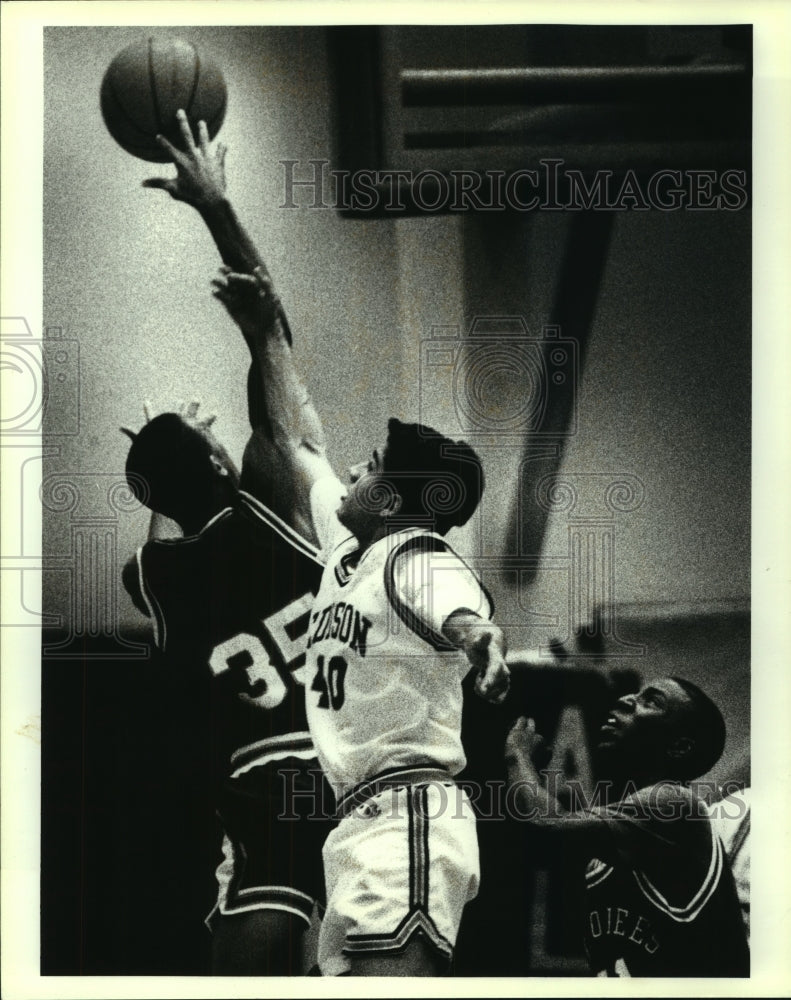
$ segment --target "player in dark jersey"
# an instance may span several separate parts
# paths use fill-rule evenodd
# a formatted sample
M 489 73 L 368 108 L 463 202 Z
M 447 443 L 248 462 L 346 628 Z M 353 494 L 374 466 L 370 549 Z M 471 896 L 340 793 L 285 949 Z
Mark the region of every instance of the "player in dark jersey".
M 530 828 L 529 850 L 559 849 L 570 864 L 577 858 L 586 862 L 583 936 L 593 974 L 605 976 L 749 976 L 749 952 L 732 874 L 706 807 L 688 783 L 714 766 L 724 747 L 725 727 L 720 711 L 700 689 L 683 679 L 665 677 L 645 685 L 639 692 L 619 698 L 601 729 L 597 751 L 603 781 L 597 785 L 598 801 L 561 804 L 545 783 L 532 761 L 541 748 L 532 720 L 519 719 L 506 740 L 506 760 L 515 814 Z
M 126 465 L 130 488 L 152 512 L 153 534 L 124 568 L 123 580 L 137 607 L 151 618 L 156 644 L 171 671 L 182 677 L 191 714 L 204 733 L 211 761 L 209 778 L 224 832 L 224 859 L 217 871 L 219 897 L 208 922 L 212 930 L 212 968 L 218 974 L 299 974 L 301 938 L 323 889 L 321 846 L 328 830 L 317 764 L 305 717 L 303 666 L 309 607 L 322 571 L 313 545 L 296 529 L 312 530 L 279 463 L 278 450 L 282 434 L 302 436 L 309 447 L 322 447 L 322 427 L 295 373 L 290 352 L 290 332 L 261 260 L 226 199 L 222 148 L 211 149 L 203 122 L 196 146 L 185 117 L 181 116 L 186 153 L 161 140 L 176 162 L 178 178 L 146 182 L 199 209 L 227 263 L 213 290 L 240 328 L 253 355 L 247 394 L 252 431 L 240 473 L 210 429 L 211 420 L 198 420 L 196 403 L 179 413 L 164 413 L 148 421 L 133 438 Z M 179 524 L 182 538 L 157 538 L 162 515 Z

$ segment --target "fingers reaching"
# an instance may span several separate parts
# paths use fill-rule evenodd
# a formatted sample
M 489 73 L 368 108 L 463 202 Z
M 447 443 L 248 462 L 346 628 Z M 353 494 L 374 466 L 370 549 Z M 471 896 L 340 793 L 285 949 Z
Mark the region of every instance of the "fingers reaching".
M 201 151 L 204 155 L 208 154 L 210 140 L 206 123 L 203 119 L 198 122 L 198 145 Z
M 479 674 L 476 680 L 475 687 L 478 694 L 494 704 L 501 704 L 507 696 L 510 688 L 510 673 L 502 658 L 492 660 L 485 670 Z
M 179 128 L 187 153 L 194 154 L 197 149 L 191 127 L 186 113 L 183 109 L 179 109 L 176 115 Z
M 184 159 L 184 153 L 175 146 L 162 134 L 157 134 L 156 139 L 157 143 L 166 151 L 174 162 L 178 164 Z

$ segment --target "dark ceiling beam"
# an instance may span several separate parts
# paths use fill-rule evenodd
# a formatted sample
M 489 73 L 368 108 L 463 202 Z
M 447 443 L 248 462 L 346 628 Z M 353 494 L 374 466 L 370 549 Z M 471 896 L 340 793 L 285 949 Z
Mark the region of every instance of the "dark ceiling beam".
M 483 68 L 451 69 L 404 69 L 401 73 L 402 100 L 405 107 L 506 104 L 531 106 L 540 103 L 596 103 L 606 100 L 640 101 L 662 103 L 679 97 L 687 101 L 706 99 L 729 100 L 748 94 L 750 79 L 745 64 L 706 65 L 617 67 Z

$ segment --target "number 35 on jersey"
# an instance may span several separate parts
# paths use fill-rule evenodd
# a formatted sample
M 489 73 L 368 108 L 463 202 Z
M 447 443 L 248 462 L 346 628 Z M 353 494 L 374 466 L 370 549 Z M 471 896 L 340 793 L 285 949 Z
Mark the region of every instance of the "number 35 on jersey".
M 214 647 L 209 662 L 212 673 L 217 676 L 230 671 L 237 676 L 239 684 L 238 694 L 241 699 L 259 708 L 271 710 L 282 703 L 287 693 L 287 680 L 289 676 L 298 684 L 305 685 L 305 637 L 313 595 L 307 592 L 261 622 L 263 629 L 272 642 L 279 663 L 274 662 L 261 638 L 249 632 L 239 632 Z

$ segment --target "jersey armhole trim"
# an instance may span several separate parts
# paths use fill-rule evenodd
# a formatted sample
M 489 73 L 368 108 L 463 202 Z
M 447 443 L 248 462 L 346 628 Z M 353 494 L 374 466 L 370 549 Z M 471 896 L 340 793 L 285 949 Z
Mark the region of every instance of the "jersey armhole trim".
M 419 549 L 427 552 L 436 551 L 448 551 L 448 546 L 443 541 L 430 535 L 420 535 L 408 539 L 392 549 L 388 556 L 384 573 L 386 594 L 391 605 L 401 620 L 411 631 L 438 651 L 445 652 L 455 651 L 456 647 L 443 635 L 426 622 L 410 607 L 399 596 L 395 583 L 394 573 L 396 560 L 400 556 Z
M 164 652 L 166 642 L 167 632 L 164 615 L 158 601 L 148 586 L 143 568 L 143 546 L 136 551 L 136 558 L 138 573 L 138 582 L 141 595 L 146 606 L 152 623 L 155 645 Z
M 323 567 L 324 563 L 320 556 L 320 550 L 256 498 L 241 489 L 239 493 L 241 499 L 255 516 L 306 556 Z
M 442 539 L 432 534 L 421 534 L 410 538 L 393 548 L 388 556 L 384 571 L 386 593 L 391 605 L 402 621 L 410 630 L 437 650 L 443 652 L 456 651 L 457 647 L 450 642 L 442 633 L 437 631 L 401 599 L 396 588 L 394 574 L 396 561 L 399 556 L 420 549 L 426 552 L 448 552 L 460 561 L 476 580 L 489 605 L 490 618 L 494 611 L 494 603 L 488 590 L 456 552 Z
M 612 874 L 614 867 L 605 863 L 599 859 L 595 859 L 585 874 L 586 887 L 590 889 L 601 883 Z
M 255 767 L 262 766 L 273 761 L 292 757 L 305 760 L 311 760 L 317 758 L 312 736 L 306 731 L 285 733 L 278 736 L 270 737 L 241 747 L 233 752 L 230 759 L 232 770 L 231 777 L 237 777 Z
M 641 870 L 634 869 L 633 875 L 641 892 L 656 908 L 676 922 L 683 923 L 690 922 L 696 918 L 706 905 L 719 884 L 723 868 L 723 847 L 719 837 L 711 824 L 709 824 L 712 843 L 710 860 L 708 870 L 698 890 L 687 904 L 680 906 L 673 906 Z
M 737 832 L 729 848 L 725 848 L 727 856 L 731 859 L 736 858 L 740 852 L 750 831 L 751 820 L 750 817 L 750 808 L 748 807 L 744 817 L 739 825 Z

